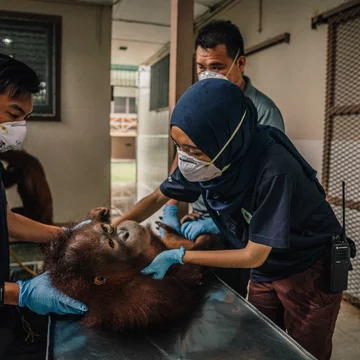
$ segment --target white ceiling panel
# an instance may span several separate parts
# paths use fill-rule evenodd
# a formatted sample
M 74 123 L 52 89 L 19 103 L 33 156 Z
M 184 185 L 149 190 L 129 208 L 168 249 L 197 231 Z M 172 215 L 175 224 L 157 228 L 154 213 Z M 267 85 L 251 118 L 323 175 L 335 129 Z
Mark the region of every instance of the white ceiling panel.
M 123 41 L 113 40 L 112 45 L 111 64 L 134 65 L 139 65 L 145 61 L 158 51 L 164 46 L 163 44 L 139 43 L 128 41 Z M 125 51 L 119 50 L 119 46 L 128 46 L 128 49 Z
M 141 24 L 113 21 L 112 26 L 112 38 L 118 38 L 130 40 L 143 40 L 160 42 L 167 43 L 170 39 L 170 28 Z
M 151 22 L 165 24 L 170 25 L 170 0 L 120 0 L 118 4 L 114 5 L 113 10 L 113 18 L 118 18 L 135 20 L 147 22 Z

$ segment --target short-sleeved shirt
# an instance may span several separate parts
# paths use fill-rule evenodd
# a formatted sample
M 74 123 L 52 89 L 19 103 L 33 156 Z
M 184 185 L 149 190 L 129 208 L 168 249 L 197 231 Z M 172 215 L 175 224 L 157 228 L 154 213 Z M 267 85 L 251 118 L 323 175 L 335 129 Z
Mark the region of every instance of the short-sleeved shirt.
M 253 86 L 249 77 L 243 76 L 246 83 L 244 95 L 251 99 L 253 103 L 257 110 L 258 116 L 258 124 L 265 125 L 269 125 L 275 127 L 284 132 L 285 132 L 284 122 L 280 111 L 272 100 L 267 96 L 258 90 Z M 192 205 L 194 211 L 199 212 L 206 213 L 207 210 L 202 197 L 199 197 Z
M 243 75 L 246 85 L 244 91 L 244 95 L 248 97 L 253 103 L 256 108 L 258 115 L 258 124 L 263 125 L 269 125 L 277 128 L 283 132 L 285 132 L 284 122 L 280 111 L 274 102 L 274 101 L 253 86 L 249 77 Z
M 226 241 L 229 248 L 238 249 L 244 248 L 250 239 L 253 242 L 273 247 L 263 266 L 251 270 L 251 279 L 255 282 L 271 282 L 305 270 L 325 255 L 332 238 L 341 232 L 341 227 L 324 195 L 313 180 L 306 176 L 301 166 L 285 148 L 276 144 L 266 150 L 257 170 L 253 185 L 247 190 L 244 201 L 238 209 L 230 214 L 213 211 L 205 200 L 209 214 L 219 228 Z M 177 168 L 160 187 L 161 192 L 165 195 L 180 201 L 191 202 L 198 198 L 199 194 L 204 194 L 198 183 L 188 182 L 181 174 Z

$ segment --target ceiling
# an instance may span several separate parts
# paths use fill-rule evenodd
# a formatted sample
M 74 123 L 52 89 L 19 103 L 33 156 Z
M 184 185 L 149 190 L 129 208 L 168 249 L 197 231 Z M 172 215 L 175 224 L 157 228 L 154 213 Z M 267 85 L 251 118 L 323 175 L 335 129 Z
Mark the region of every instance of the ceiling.
M 40 0 L 43 1 L 55 1 L 73 3 L 80 3 L 90 5 L 99 5 L 112 6 L 112 36 L 111 63 L 117 65 L 139 65 L 145 62 L 160 50 L 164 48 L 170 42 L 170 14 L 171 0 Z M 236 0 L 194 0 L 194 21 L 203 15 L 206 17 L 227 4 Z M 127 50 L 119 50 L 120 46 Z
M 113 10 L 112 35 L 112 64 L 131 65 L 140 65 L 166 45 L 170 40 L 170 12 L 171 0 L 114 0 Z M 195 19 L 212 9 L 214 5 L 223 2 L 222 0 L 195 0 L 194 9 L 194 19 Z M 104 0 L 86 0 L 90 2 L 98 2 L 107 3 L 110 1 Z M 127 47 L 127 50 L 119 50 L 119 47 Z

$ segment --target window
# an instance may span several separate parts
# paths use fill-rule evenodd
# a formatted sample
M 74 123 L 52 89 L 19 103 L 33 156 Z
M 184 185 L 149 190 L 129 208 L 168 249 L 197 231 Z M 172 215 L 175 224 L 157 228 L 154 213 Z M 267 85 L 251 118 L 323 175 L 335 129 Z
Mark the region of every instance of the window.
M 156 110 L 168 107 L 169 103 L 169 67 L 170 55 L 168 55 L 160 60 L 151 67 L 151 73 L 150 96 L 150 110 Z
M 137 112 L 136 103 L 136 98 L 134 97 L 114 97 L 114 113 L 134 114 L 138 113 Z
M 127 98 L 125 97 L 115 97 L 114 100 L 114 112 L 117 113 L 127 113 L 126 102 L 127 102 Z
M 129 104 L 129 110 L 128 112 L 132 114 L 135 113 L 137 113 L 136 102 L 136 101 L 135 97 L 130 97 L 128 98 Z
M 34 96 L 34 110 L 30 120 L 60 121 L 60 74 L 61 30 L 62 18 L 58 16 L 48 16 L 42 15 L 0 11 L 0 52 L 13 57 L 25 63 L 33 69 L 38 74 L 42 81 L 43 89 L 40 94 Z

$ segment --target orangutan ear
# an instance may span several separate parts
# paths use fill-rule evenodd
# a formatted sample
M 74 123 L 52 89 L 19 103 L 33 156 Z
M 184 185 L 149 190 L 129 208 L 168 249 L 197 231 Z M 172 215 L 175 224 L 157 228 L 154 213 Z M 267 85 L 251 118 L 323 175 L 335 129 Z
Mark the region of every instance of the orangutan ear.
M 105 278 L 107 277 L 100 276 L 96 276 L 94 279 L 94 284 L 97 285 L 101 285 L 105 284 L 107 279 Z

